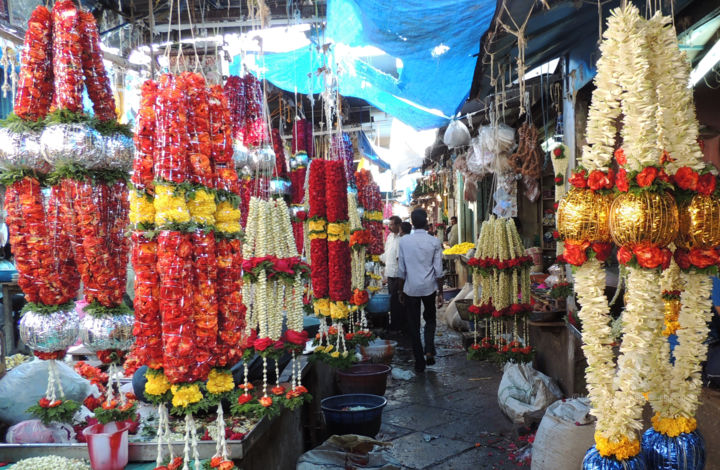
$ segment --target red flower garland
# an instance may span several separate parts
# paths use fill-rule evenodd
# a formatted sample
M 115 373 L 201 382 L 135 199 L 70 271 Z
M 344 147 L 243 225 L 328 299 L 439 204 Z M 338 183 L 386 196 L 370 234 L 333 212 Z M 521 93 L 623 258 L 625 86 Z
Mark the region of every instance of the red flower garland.
M 217 275 L 216 242 L 214 232 L 197 230 L 192 235 L 195 289 L 193 301 L 194 317 L 196 329 L 196 341 L 197 369 L 194 376 L 201 380 L 206 379 L 216 359 L 213 355 L 218 339 L 218 304 L 216 292 Z
M 297 154 L 299 152 L 307 152 L 307 140 L 306 131 L 307 129 L 305 120 L 295 120 L 293 123 L 292 134 L 293 138 L 292 145 L 292 149 L 293 154 Z
M 242 139 L 242 129 L 241 125 L 245 111 L 245 101 L 243 81 L 239 76 L 229 76 L 225 84 L 223 92 L 228 103 L 230 114 L 230 121 L 232 130 L 232 134 L 234 137 Z
M 310 167 L 310 172 L 308 185 L 309 209 L 308 216 L 310 219 L 321 218 L 325 219 L 327 214 L 325 167 L 327 161 L 320 159 L 311 160 Z
M 186 85 L 183 79 L 167 74 L 160 76 L 160 91 L 155 104 L 156 125 L 155 130 L 155 143 L 153 151 L 154 167 L 154 177 L 161 180 L 178 183 L 186 182 L 188 175 L 188 147 L 190 138 L 188 132 L 188 115 L 186 107 Z
M 135 274 L 134 284 L 135 296 L 134 301 L 135 321 L 133 334 L 136 338 L 134 354 L 142 364 L 146 364 L 153 369 L 158 369 L 162 367 L 163 352 L 161 319 L 159 305 L 160 290 L 159 281 L 159 276 L 156 269 L 158 244 L 155 239 L 146 238 L 142 232 L 137 231 L 132 233 L 133 248 L 132 253 L 132 263 Z
M 155 105 L 158 93 L 158 87 L 157 83 L 151 80 L 147 80 L 142 84 L 140 107 L 136 121 L 136 125 L 134 138 L 135 150 L 131 180 L 136 187 L 142 189 L 151 188 L 154 176 L 153 171 L 154 136 L 156 124 Z
M 48 113 L 53 95 L 52 42 L 52 15 L 45 6 L 41 5 L 34 9 L 29 19 L 24 41 L 20 71 L 14 105 L 14 112 L 20 119 L 35 121 L 44 118 Z
M 272 130 L 272 138 L 273 146 L 276 158 L 275 169 L 275 176 L 283 179 L 287 179 L 288 175 L 287 170 L 284 145 L 280 136 L 279 129 L 276 128 Z
M 641 267 L 651 269 L 657 268 L 668 269 L 672 256 L 672 252 L 667 248 L 661 248 L 655 244 L 647 243 L 640 243 L 633 246 L 624 246 L 620 247 L 617 254 L 618 262 L 624 265 L 635 262 Z
M 53 73 L 55 84 L 55 93 L 53 97 L 53 109 L 66 109 L 75 113 L 80 113 L 83 109 L 82 105 L 83 77 L 82 44 L 80 32 L 80 15 L 72 0 L 61 0 L 55 3 L 52 11 L 53 35 Z
M 316 239 L 311 239 L 310 244 L 311 272 L 311 278 L 314 298 L 324 298 L 328 296 L 329 283 L 328 274 L 328 241 L 324 238 L 318 238 Z
M 163 364 L 164 372 L 170 383 L 190 382 L 194 380 L 195 374 L 197 349 L 193 307 L 193 266 L 192 262 L 193 246 L 189 234 L 172 231 L 161 231 L 158 236 L 158 258 L 157 269 L 160 279 L 160 291 L 159 302 L 162 324 L 163 352 Z
M 5 198 L 6 221 L 10 234 L 10 240 L 18 273 L 18 283 L 25 294 L 28 302 L 42 303 L 46 305 L 59 305 L 69 302 L 75 298 L 79 287 L 79 278 L 71 254 L 70 240 L 64 228 L 62 206 L 63 195 L 59 187 L 53 187 L 48 203 L 47 216 L 44 208 L 42 190 L 37 178 L 26 177 L 7 187 Z
M 329 223 L 346 222 L 348 219 L 347 182 L 345 174 L 344 162 L 341 160 L 330 160 L 325 162 L 325 183 L 326 217 Z
M 188 159 L 189 167 L 189 176 L 192 183 L 199 184 L 206 187 L 212 187 L 214 183 L 214 170 L 211 159 L 213 155 L 210 134 L 209 94 L 204 79 L 199 73 L 185 72 L 181 75 L 187 84 L 186 106 L 188 113 L 188 128 L 190 148 Z
M 216 164 L 225 164 L 232 165 L 233 150 L 232 145 L 232 129 L 231 116 L 227 100 L 223 92 L 223 88 L 218 85 L 210 87 L 209 104 L 209 111 L 212 161 Z
M 263 96 L 262 85 L 259 80 L 249 73 L 243 78 L 245 97 L 245 106 L 243 138 L 245 144 L 248 148 L 260 146 L 267 136 L 267 130 L 262 108 L 263 104 Z
M 243 333 L 246 325 L 245 319 L 246 307 L 244 306 L 241 292 L 242 286 L 242 245 L 240 240 L 220 240 L 216 242 L 217 274 L 218 320 L 219 337 L 215 355 L 219 366 L 223 366 L 236 363 L 242 356 L 243 351 L 241 347 Z
M 91 12 L 80 12 L 80 23 L 83 71 L 88 94 L 93 103 L 94 114 L 100 121 L 110 121 L 116 119 L 115 102 L 108 77 L 103 62 L 103 55 L 100 45 L 100 40 L 96 20 Z
M 304 187 L 307 171 L 308 170 L 304 167 L 293 169 L 290 174 L 291 190 L 291 204 L 300 205 L 302 204 L 304 199 L 305 193 Z

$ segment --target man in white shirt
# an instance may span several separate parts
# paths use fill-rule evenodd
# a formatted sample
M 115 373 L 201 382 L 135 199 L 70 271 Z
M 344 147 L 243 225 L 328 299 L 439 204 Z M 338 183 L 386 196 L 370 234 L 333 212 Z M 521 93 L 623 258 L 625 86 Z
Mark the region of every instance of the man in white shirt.
M 411 234 L 401 238 L 398 250 L 398 275 L 401 279 L 402 293 L 400 298 L 405 307 L 407 322 L 407 333 L 411 341 L 415 358 L 415 370 L 422 373 L 427 365 L 434 365 L 436 352 L 434 340 L 436 325 L 436 300 L 439 308 L 443 303 L 443 287 L 442 246 L 440 241 L 427 233 L 427 213 L 422 209 L 416 209 L 410 214 L 414 230 Z M 420 333 L 420 323 L 421 303 L 424 308 L 423 315 L 425 322 L 424 336 L 425 344 L 423 349 Z M 436 292 L 440 293 L 436 299 Z
M 398 276 L 398 250 L 402 220 L 397 216 L 392 216 L 389 220 L 389 226 L 390 232 L 386 239 L 384 252 L 381 256 L 381 260 L 385 265 L 385 276 L 387 279 L 390 298 L 391 319 L 391 323 L 390 327 L 395 330 L 403 330 L 405 322 L 404 308 L 399 300 L 400 290 L 400 280 Z

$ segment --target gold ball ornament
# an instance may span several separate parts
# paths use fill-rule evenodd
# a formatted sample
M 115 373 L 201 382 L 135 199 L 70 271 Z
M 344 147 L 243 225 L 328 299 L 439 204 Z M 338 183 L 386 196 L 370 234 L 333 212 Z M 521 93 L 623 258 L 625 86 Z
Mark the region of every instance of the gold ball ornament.
M 720 245 L 720 199 L 708 195 L 696 194 L 688 203 L 680 204 L 678 208 L 679 216 L 679 232 L 675 243 L 680 247 L 686 249 L 708 249 L 716 247 Z
M 612 194 L 600 194 L 588 189 L 572 188 L 568 193 L 559 203 L 557 213 L 557 228 L 560 235 L 566 240 L 600 242 L 610 242 L 608 219 L 609 213 L 613 198 Z
M 675 240 L 678 230 L 678 210 L 674 198 L 668 192 L 653 192 L 645 191 L 638 194 L 624 193 L 614 199 L 610 212 L 610 230 L 613 241 L 619 246 L 634 245 L 640 243 L 651 243 L 663 247 Z

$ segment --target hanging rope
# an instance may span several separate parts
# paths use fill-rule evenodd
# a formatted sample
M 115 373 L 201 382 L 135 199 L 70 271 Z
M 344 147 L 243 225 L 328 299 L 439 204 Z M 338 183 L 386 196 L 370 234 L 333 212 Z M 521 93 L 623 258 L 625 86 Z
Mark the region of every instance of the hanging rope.
M 506 0 L 503 0 L 503 8 L 515 28 L 514 30 L 502 22 L 502 15 L 498 16 L 497 22 L 509 33 L 516 36 L 518 44 L 517 69 L 520 97 L 524 96 L 525 90 L 525 55 L 526 43 L 525 30 L 534 9 L 536 3 L 533 3 L 523 23 L 520 25 L 513 19 L 506 5 Z M 526 110 L 523 102 L 521 100 L 519 111 L 519 115 L 525 114 Z

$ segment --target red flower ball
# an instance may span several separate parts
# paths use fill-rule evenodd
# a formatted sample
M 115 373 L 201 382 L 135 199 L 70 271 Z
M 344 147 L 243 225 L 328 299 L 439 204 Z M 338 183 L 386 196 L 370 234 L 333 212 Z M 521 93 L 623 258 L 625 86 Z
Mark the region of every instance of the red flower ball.
M 632 260 L 633 256 L 633 254 L 631 250 L 626 246 L 622 246 L 618 251 L 617 255 L 618 261 L 619 263 L 624 265 L 628 263 Z
M 698 193 L 708 196 L 714 192 L 716 187 L 716 177 L 710 173 L 706 173 L 698 177 L 697 188 Z
M 636 177 L 636 181 L 640 187 L 647 187 L 651 185 L 654 181 L 658 175 L 658 169 L 655 167 L 645 167 Z
M 675 183 L 680 189 L 696 191 L 699 178 L 699 174 L 689 167 L 680 167 L 673 177 Z
M 596 243 L 591 243 L 591 249 L 595 252 L 596 258 L 600 261 L 605 261 L 608 257 L 612 250 L 612 244 L 608 243 Z
M 568 180 L 570 184 L 577 188 L 586 188 L 588 185 L 588 181 L 586 177 L 586 170 L 580 170 L 582 171 L 573 173 L 572 177 Z
M 652 244 L 644 243 L 636 246 L 633 251 L 637 259 L 639 265 L 642 267 L 651 269 L 659 266 L 663 263 L 664 259 L 662 251 L 659 246 Z
M 629 183 L 627 178 L 627 174 L 626 170 L 622 168 L 618 170 L 615 180 L 615 183 L 618 190 L 622 192 L 627 192 L 629 189 Z
M 587 256 L 586 249 L 590 246 L 590 242 L 581 242 L 577 243 L 569 241 L 565 243 L 563 256 L 565 261 L 570 264 L 577 266 L 584 264 L 587 260 Z
M 623 149 L 619 148 L 614 152 L 614 156 L 618 164 L 619 165 L 624 166 L 627 162 L 626 156 Z

